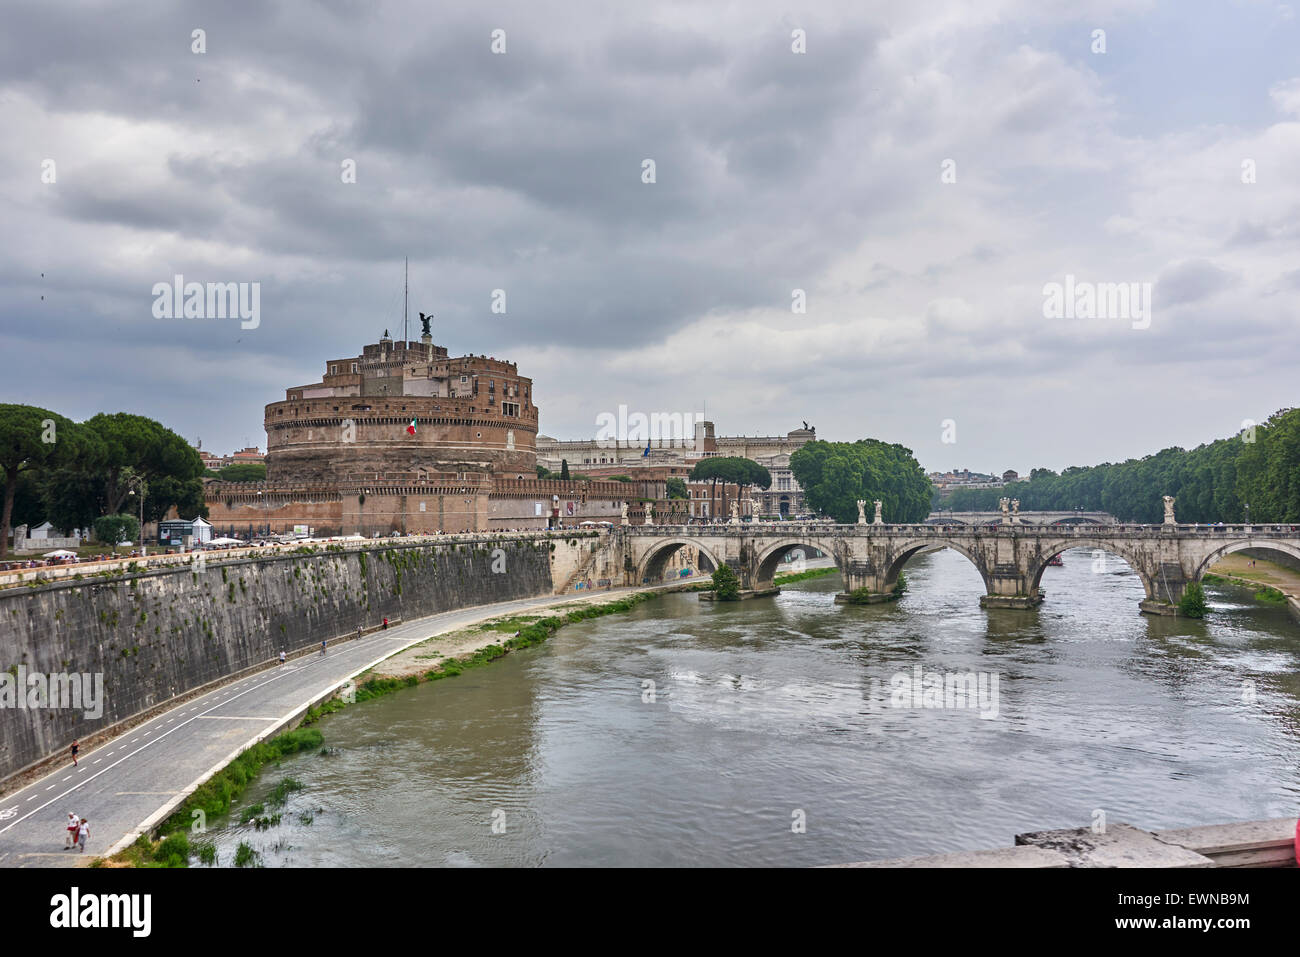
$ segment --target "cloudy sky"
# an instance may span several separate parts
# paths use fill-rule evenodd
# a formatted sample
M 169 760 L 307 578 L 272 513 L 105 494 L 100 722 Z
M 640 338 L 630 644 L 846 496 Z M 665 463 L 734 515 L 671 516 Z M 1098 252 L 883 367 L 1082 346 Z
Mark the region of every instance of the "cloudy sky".
M 824 439 L 880 438 L 909 445 L 926 468 L 1053 468 L 1125 458 L 1226 435 L 1300 399 L 1300 27 L 1293 7 L 1272 1 L 980 0 L 789 3 L 462 2 L 88 3 L 9 0 L 0 39 L 0 357 L 0 401 L 39 404 L 78 419 L 117 409 L 149 415 L 217 453 L 264 440 L 262 407 L 402 323 L 402 257 L 410 256 L 411 310 L 435 313 L 435 340 L 453 351 L 509 358 L 534 379 L 543 432 L 561 438 L 593 437 L 600 412 L 706 410 L 721 434 L 781 434 L 808 419 Z M 179 274 L 188 281 L 261 283 L 260 320 L 155 318 L 153 285 Z M 1045 317 L 1045 285 L 1150 282 L 1151 316 Z M 492 312 L 493 290 L 505 291 L 505 314 Z

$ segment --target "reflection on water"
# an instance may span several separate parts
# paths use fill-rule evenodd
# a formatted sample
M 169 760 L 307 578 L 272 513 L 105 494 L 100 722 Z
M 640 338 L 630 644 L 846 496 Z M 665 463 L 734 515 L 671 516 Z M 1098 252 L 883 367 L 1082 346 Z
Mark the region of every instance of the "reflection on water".
M 809 865 L 1009 845 L 1017 831 L 1091 824 L 1094 811 L 1150 829 L 1295 814 L 1300 803 L 1300 629 L 1281 607 L 1255 605 L 1241 592 L 1208 589 L 1213 618 L 1200 622 L 1138 615 L 1142 585 L 1117 557 L 1096 571 L 1089 550 L 1074 550 L 1043 576 L 1048 601 L 1036 611 L 980 610 L 981 579 L 965 559 L 949 550 L 918 557 L 908 565 L 909 592 L 898 603 L 857 608 L 833 604 L 839 576 L 803 581 L 774 598 L 718 606 L 681 593 L 639 606 L 631 612 L 566 627 L 547 643 L 460 676 L 347 709 L 321 724 L 333 755 L 301 755 L 266 773 L 241 803 L 259 802 L 281 777 L 291 775 L 307 786 L 291 796 L 280 825 L 262 833 L 231 823 L 215 831 L 221 864 L 229 864 L 241 839 L 259 849 L 270 866 Z M 973 674 L 996 686 L 996 718 L 971 707 L 923 707 L 925 678 Z M 807 833 L 791 830 L 802 812 Z

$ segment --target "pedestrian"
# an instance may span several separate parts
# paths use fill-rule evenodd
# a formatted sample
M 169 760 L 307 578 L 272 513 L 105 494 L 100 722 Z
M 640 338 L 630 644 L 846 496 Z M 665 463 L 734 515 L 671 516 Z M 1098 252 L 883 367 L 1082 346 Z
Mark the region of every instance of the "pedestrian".
M 72 812 L 68 812 L 68 820 L 65 826 L 65 849 L 70 849 L 76 844 L 80 822 L 79 816 Z
M 361 640 L 363 636 L 363 628 L 359 625 L 357 629 L 357 640 Z
M 70 748 L 71 755 L 74 763 L 74 767 L 77 766 L 77 758 L 79 750 L 79 745 L 77 740 L 74 740 L 71 745 Z
M 78 843 L 80 847 L 80 852 L 84 853 L 86 842 L 89 836 L 89 832 L 88 819 L 83 818 L 80 822 L 77 834 Z
M 283 649 L 279 653 L 279 663 L 282 667 L 286 660 L 286 655 Z
M 389 621 L 387 617 L 383 618 L 383 622 L 382 626 L 383 630 L 387 630 L 388 628 Z
M 325 657 L 326 653 L 326 640 L 322 639 L 321 644 L 321 649 L 320 654 Z

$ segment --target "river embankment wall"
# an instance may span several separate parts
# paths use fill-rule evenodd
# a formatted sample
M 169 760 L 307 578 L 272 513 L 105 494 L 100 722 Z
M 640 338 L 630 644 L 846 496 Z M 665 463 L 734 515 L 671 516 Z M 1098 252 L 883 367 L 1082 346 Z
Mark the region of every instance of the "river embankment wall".
M 131 574 L 14 587 L 0 591 L 0 670 L 0 758 L 0 781 L 67 747 L 74 740 L 87 738 L 189 691 L 274 660 L 281 650 L 291 653 L 380 623 L 384 618 L 409 620 L 459 608 L 551 594 L 562 588 L 600 545 L 597 536 L 499 538 L 439 543 L 308 546 L 289 553 L 230 560 L 195 556 L 191 564 L 144 570 Z M 37 689 L 43 680 L 50 683 L 44 696 Z

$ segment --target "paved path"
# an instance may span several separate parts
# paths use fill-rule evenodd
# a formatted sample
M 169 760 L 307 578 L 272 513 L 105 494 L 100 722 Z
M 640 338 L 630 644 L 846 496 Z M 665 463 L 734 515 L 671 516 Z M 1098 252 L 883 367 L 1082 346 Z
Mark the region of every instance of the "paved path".
M 574 602 L 601 602 L 651 588 L 647 586 L 558 596 L 553 595 L 473 607 L 406 622 L 329 648 L 326 655 L 311 654 L 270 668 L 187 701 L 93 750 L 80 755 L 78 767 L 66 766 L 0 799 L 0 867 L 75 865 L 126 847 L 144 830 L 161 821 L 201 783 L 258 740 L 274 735 L 310 705 L 391 655 L 431 637 L 491 618 Z M 69 811 L 89 818 L 91 831 L 86 853 L 63 849 L 63 826 Z M 680 587 L 680 582 L 658 588 Z

